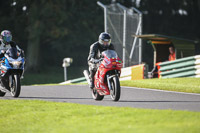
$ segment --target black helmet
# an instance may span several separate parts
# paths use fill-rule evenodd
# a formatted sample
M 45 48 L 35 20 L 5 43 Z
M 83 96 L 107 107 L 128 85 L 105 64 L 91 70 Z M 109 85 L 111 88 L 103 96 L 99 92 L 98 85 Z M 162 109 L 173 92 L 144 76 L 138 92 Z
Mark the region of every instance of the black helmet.
M 1 33 L 1 36 L 4 43 L 10 43 L 8 42 L 12 41 L 12 36 L 11 32 L 7 30 L 3 30 Z
M 104 32 L 100 34 L 99 37 L 99 42 L 102 47 L 105 48 L 109 47 L 111 42 L 111 38 L 110 34 Z

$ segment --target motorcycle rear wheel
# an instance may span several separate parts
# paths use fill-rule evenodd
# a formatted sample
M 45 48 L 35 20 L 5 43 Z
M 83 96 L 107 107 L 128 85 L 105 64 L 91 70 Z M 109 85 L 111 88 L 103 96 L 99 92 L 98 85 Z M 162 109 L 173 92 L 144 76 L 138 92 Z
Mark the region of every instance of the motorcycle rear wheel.
M 13 84 L 11 88 L 10 87 L 10 92 L 13 97 L 18 97 L 20 93 L 21 89 L 20 76 L 18 75 L 13 75 L 13 80 L 12 78 L 13 82 L 12 80 Z
M 120 99 L 121 89 L 119 80 L 118 76 L 117 76 L 113 77 L 113 79 L 111 81 L 112 92 L 111 90 L 110 94 L 113 101 L 118 101 Z
M 95 88 L 94 90 L 93 88 L 92 92 L 92 96 L 94 100 L 99 101 L 103 100 L 104 96 L 105 95 L 100 95 Z

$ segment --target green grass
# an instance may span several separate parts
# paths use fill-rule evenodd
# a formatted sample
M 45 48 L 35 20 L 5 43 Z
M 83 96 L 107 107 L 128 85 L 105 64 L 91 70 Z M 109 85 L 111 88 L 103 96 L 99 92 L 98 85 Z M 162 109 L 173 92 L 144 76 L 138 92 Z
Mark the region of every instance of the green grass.
M 25 72 L 24 77 L 24 79 L 22 81 L 22 85 L 26 85 L 43 84 L 57 84 L 63 82 L 64 82 L 64 69 L 61 67 L 46 67 L 45 69 L 39 72 L 35 73 L 31 73 Z M 67 71 L 68 71 L 68 80 L 76 78 L 83 77 L 84 75 L 82 73 L 85 68 L 83 67 L 69 67 Z
M 200 93 L 200 78 L 173 78 L 171 79 L 153 79 L 137 80 L 125 81 L 121 81 L 121 86 L 139 87 L 144 88 L 148 88 L 164 90 L 174 91 L 185 92 L 196 93 Z
M 57 133 L 74 132 L 97 133 L 107 132 L 120 133 L 144 133 L 186 133 L 199 133 L 200 127 L 199 125 L 200 121 L 200 112 L 178 111 L 164 110 L 139 109 L 124 107 L 109 107 L 86 105 L 75 104 L 69 103 L 63 103 L 42 101 L 30 100 L 0 100 L 0 132 L 5 133 L 11 133 L 15 132 L 20 133 L 28 132 L 43 133 Z

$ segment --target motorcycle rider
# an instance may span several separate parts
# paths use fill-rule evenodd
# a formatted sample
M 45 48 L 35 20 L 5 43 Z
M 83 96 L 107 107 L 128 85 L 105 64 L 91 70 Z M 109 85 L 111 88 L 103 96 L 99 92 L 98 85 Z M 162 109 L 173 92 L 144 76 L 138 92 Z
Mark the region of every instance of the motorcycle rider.
M 12 47 L 16 48 L 18 52 L 23 52 L 23 50 L 19 48 L 17 44 L 13 41 L 12 40 L 12 36 L 11 32 L 7 30 L 3 30 L 1 33 L 0 38 L 0 58 L 4 57 L 4 55 L 6 51 L 7 50 Z
M 11 32 L 7 30 L 3 30 L 1 33 L 0 38 L 0 61 L 4 56 L 5 52 L 10 48 L 12 47 L 16 48 L 19 53 L 21 53 L 21 56 L 24 56 L 24 51 L 21 49 L 19 47 L 13 40 L 12 42 L 12 36 Z M 22 79 L 23 77 L 23 73 L 21 77 Z M 0 65 L 0 69 L 1 71 L 1 67 Z M 2 83 L 1 86 L 3 86 Z
M 88 62 L 90 75 L 89 74 L 90 80 L 90 88 L 93 89 L 94 87 L 94 76 L 97 70 L 97 64 L 101 61 L 102 61 L 101 57 L 101 53 L 104 51 L 109 49 L 110 50 L 114 50 L 114 46 L 111 42 L 111 38 L 110 34 L 104 32 L 99 35 L 99 40 L 91 45 L 90 48 L 90 50 L 88 58 Z

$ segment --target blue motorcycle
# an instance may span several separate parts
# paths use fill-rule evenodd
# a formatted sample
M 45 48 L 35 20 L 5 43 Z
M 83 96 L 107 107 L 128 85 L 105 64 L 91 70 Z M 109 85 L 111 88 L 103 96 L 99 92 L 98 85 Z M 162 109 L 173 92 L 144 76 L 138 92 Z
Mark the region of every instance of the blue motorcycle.
M 7 93 L 5 92 L 10 92 L 10 94 L 14 97 L 18 97 L 20 94 L 21 89 L 21 85 L 20 80 L 23 75 L 24 70 L 24 66 L 25 62 L 24 55 L 23 51 L 19 52 L 18 51 L 16 48 L 12 47 L 13 48 L 8 49 L 5 53 L 3 58 L 1 59 L 0 64 L 0 95 L 1 97 L 5 95 Z

